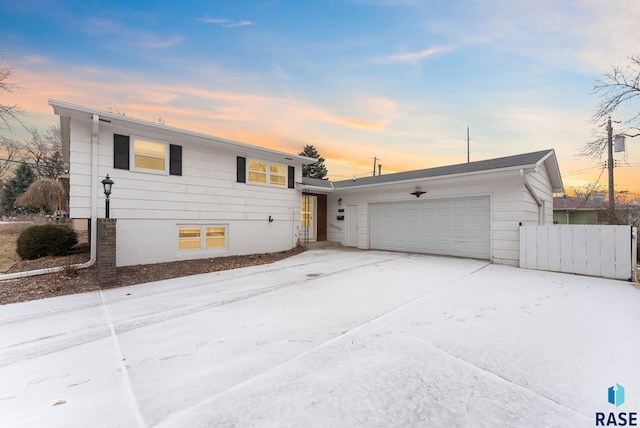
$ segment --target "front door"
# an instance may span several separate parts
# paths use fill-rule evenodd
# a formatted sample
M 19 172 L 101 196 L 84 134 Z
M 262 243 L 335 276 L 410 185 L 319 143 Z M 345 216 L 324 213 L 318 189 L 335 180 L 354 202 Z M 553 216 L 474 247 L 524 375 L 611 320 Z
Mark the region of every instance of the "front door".
M 351 247 L 358 247 L 358 205 L 347 205 L 347 221 L 346 246 Z
M 304 195 L 301 200 L 301 238 L 304 242 L 315 241 L 317 238 L 317 196 Z

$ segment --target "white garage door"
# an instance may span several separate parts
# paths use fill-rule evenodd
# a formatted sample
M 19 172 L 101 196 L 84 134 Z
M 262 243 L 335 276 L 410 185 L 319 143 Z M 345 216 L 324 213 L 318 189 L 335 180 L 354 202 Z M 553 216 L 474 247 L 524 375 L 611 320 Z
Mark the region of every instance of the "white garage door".
M 374 203 L 370 204 L 370 246 L 374 249 L 404 251 L 459 256 L 486 259 L 490 259 L 490 203 L 489 196 L 454 199 L 428 200 L 405 202 Z

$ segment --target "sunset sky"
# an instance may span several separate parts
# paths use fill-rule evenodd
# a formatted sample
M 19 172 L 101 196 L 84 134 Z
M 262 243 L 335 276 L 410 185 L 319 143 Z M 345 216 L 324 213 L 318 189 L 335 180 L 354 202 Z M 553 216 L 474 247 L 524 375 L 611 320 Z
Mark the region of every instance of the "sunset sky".
M 166 2 L 30 0 L 3 2 L 0 12 L 0 55 L 4 66 L 15 69 L 13 82 L 21 87 L 12 93 L 0 93 L 0 104 L 19 104 L 26 111 L 25 122 L 44 129 L 57 121 L 47 100 L 54 99 L 149 120 L 162 119 L 168 125 L 289 152 L 299 152 L 305 144 L 313 144 L 325 158 L 331 180 L 371 175 L 374 155 L 378 157 L 385 173 L 467 162 L 466 128 L 470 128 L 471 161 L 552 148 L 556 150 L 566 189 L 598 181 L 607 186 L 607 174 L 602 172 L 602 160 L 578 158 L 579 149 L 592 138 L 593 125 L 589 122 L 599 98 L 592 93 L 597 79 L 614 65 L 625 66 L 629 55 L 640 54 L 640 0 L 466 0 L 220 1 Z M 627 152 L 617 154 L 616 189 L 640 193 L 640 137 L 627 140 Z M 640 110 L 640 99 L 612 117 L 622 122 Z M 1 128 L 0 135 L 21 140 L 27 135 L 15 125 L 12 132 Z

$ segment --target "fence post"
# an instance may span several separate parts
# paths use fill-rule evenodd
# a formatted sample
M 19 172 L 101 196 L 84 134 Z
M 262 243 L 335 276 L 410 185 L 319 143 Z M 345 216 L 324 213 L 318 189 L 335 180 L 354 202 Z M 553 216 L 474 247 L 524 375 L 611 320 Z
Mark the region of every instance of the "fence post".
M 638 281 L 637 274 L 638 255 L 637 251 L 638 251 L 638 227 L 632 227 L 631 248 L 632 257 L 631 264 L 631 271 L 632 269 L 631 276 L 632 274 L 631 281 L 635 283 L 639 282 Z

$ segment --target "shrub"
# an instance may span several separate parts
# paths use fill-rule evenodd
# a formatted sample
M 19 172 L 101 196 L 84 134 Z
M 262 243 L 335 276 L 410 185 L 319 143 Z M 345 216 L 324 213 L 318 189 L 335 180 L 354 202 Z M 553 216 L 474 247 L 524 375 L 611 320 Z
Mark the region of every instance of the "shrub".
M 66 226 L 51 224 L 31 226 L 23 231 L 18 238 L 16 250 L 17 255 L 22 259 L 34 259 L 46 256 L 56 256 L 63 255 L 73 247 L 78 241 L 77 233 L 73 230 Z

